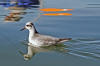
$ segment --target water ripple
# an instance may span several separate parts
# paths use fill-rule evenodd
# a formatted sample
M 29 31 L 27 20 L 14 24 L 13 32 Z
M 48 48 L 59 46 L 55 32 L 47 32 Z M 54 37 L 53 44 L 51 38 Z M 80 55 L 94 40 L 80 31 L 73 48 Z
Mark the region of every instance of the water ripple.
M 89 59 L 95 59 L 100 60 L 100 51 L 99 53 L 100 49 L 99 46 L 100 48 L 100 40 L 99 39 L 95 39 L 91 38 L 93 39 L 78 39 L 70 41 L 73 43 L 70 43 L 70 47 L 68 49 L 72 51 L 68 53 L 70 54 L 82 57 Z

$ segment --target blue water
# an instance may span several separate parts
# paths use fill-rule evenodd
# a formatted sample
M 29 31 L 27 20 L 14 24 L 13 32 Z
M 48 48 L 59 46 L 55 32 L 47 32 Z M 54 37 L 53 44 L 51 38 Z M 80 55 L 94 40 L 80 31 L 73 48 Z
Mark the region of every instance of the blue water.
M 31 52 L 32 51 L 36 54 L 29 60 L 25 61 L 24 57 L 19 53 L 22 52 L 26 54 L 30 50 L 28 46 L 25 44 L 27 44 L 28 32 L 27 30 L 22 32 L 20 31 L 19 30 L 24 26 L 26 22 L 31 21 L 32 21 L 37 17 L 38 13 L 39 13 L 38 8 L 35 8 L 23 10 L 23 11 L 27 13 L 19 16 L 23 17 L 22 19 L 16 22 L 5 22 L 4 19 L 11 11 L 12 10 L 5 10 L 5 8 L 1 6 L 0 7 L 0 66 L 40 66 L 100 66 L 100 29 L 99 31 L 100 25 L 100 8 L 85 8 L 88 7 L 95 7 L 92 5 L 87 5 L 90 4 L 100 3 L 100 1 L 98 0 L 86 0 L 82 1 L 78 0 L 63 0 L 59 1 L 55 0 L 44 0 L 44 7 L 47 8 L 74 8 L 74 10 L 67 13 L 71 13 L 74 15 L 70 16 L 42 16 L 34 23 L 36 28 L 39 33 L 53 36 L 61 38 L 67 38 L 65 37 L 72 38 L 72 41 L 67 42 L 63 43 L 68 47 L 56 47 L 41 49 L 35 49 L 31 48 Z M 100 7 L 100 5 L 95 5 L 96 7 Z

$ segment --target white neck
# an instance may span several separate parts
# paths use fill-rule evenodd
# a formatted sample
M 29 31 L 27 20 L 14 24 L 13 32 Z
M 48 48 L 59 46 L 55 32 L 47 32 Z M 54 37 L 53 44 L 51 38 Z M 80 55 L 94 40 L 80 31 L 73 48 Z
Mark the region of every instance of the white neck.
M 30 40 L 33 36 L 34 38 L 35 32 L 35 30 L 33 26 L 29 31 L 29 38 Z

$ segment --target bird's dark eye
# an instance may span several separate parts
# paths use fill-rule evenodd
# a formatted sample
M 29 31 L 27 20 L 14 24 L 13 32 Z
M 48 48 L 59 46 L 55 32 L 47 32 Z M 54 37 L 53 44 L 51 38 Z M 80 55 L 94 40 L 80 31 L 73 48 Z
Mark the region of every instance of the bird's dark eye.
M 27 25 L 25 26 L 30 27 L 32 25 Z

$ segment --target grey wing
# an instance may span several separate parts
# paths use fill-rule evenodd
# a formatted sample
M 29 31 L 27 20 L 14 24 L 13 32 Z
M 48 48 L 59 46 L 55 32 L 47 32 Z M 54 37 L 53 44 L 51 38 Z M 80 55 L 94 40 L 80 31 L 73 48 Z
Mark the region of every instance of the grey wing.
M 39 38 L 37 39 L 45 44 L 43 45 L 51 45 L 56 44 L 59 39 L 51 36 L 41 35 L 40 35 L 36 38 Z

